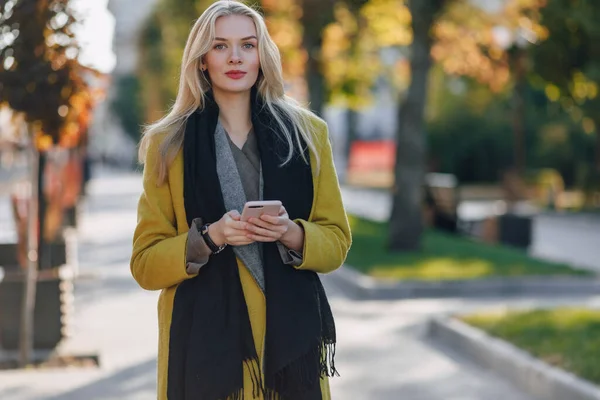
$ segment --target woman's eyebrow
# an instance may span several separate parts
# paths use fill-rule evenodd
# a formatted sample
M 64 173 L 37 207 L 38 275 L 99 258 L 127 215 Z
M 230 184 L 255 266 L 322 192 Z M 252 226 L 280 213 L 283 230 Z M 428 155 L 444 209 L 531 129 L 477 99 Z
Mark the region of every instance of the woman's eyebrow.
M 255 36 L 250 36 L 239 39 L 243 41 L 246 40 L 253 39 L 257 39 L 257 37 Z M 215 37 L 214 40 L 223 41 L 227 42 L 228 40 L 229 39 L 219 37 Z

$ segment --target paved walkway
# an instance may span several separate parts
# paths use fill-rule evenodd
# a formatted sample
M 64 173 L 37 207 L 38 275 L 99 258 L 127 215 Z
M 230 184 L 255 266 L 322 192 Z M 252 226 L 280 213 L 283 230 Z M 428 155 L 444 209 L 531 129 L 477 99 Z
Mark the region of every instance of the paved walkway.
M 324 277 L 336 318 L 339 348 L 338 359 L 342 376 L 332 381 L 332 389 L 336 399 L 369 400 L 533 400 L 491 372 L 475 365 L 449 349 L 441 346 L 427 338 L 426 332 L 428 319 L 433 316 L 495 309 L 548 307 L 573 305 L 600 308 L 600 296 L 574 298 L 452 299 L 437 299 L 393 301 L 353 301 L 347 298 L 336 284 L 335 273 Z
M 156 308 L 157 292 L 148 292 L 139 288 L 130 276 L 128 263 L 131 249 L 131 237 L 136 221 L 136 204 L 141 188 L 140 175 L 104 175 L 91 182 L 91 193 L 81 222 L 79 248 L 80 270 L 84 277 L 76 283 L 75 302 L 76 311 L 72 338 L 66 342 L 62 352 L 83 354 L 95 351 L 100 357 L 100 368 L 29 371 L 0 371 L 0 400 L 131 400 L 155 398 L 156 350 L 157 337 Z M 427 317 L 438 314 L 510 304 L 502 299 L 471 300 L 365 301 L 361 302 L 350 299 L 337 284 L 335 273 L 324 277 L 336 318 L 338 330 L 337 366 L 343 376 L 332 380 L 333 398 L 342 400 L 532 400 L 501 379 L 428 340 L 425 335 Z M 510 300 L 512 305 L 527 306 L 561 304 L 600 304 L 600 298 L 590 297 L 575 299 Z
M 50 399 L 54 400 L 139 399 L 153 399 L 155 391 L 155 364 L 157 340 L 156 303 L 158 292 L 148 292 L 140 289 L 130 276 L 128 263 L 131 250 L 131 237 L 136 221 L 135 209 L 141 188 L 141 181 L 138 175 L 107 177 L 94 181 L 91 186 L 91 195 L 86 205 L 79 234 L 79 250 L 80 272 L 85 276 L 75 284 L 75 313 L 72 336 L 61 351 L 68 354 L 84 354 L 95 353 L 100 356 L 100 369 L 25 371 L 0 372 L 0 400 L 11 400 Z

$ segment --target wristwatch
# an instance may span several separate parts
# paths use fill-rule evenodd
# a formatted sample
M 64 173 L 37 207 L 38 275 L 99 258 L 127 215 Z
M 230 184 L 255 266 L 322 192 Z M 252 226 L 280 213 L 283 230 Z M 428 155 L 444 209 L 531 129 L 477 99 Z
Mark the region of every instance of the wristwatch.
M 220 246 L 218 246 L 214 243 L 210 237 L 208 231 L 208 227 L 212 224 L 208 223 L 207 223 L 200 228 L 200 232 L 208 247 L 209 247 L 213 254 L 217 254 L 224 250 L 227 246 L 227 244 L 226 243 Z

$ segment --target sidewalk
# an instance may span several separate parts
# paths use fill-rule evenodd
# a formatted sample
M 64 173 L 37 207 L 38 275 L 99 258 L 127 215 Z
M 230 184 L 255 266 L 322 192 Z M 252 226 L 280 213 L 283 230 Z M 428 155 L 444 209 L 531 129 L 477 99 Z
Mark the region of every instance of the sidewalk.
M 81 220 L 79 247 L 80 272 L 85 276 L 75 284 L 75 323 L 72 338 L 67 341 L 62 351 L 68 353 L 83 353 L 96 352 L 100 357 L 100 368 L 26 371 L 0 371 L 0 400 L 131 400 L 155 398 L 157 336 L 156 305 L 158 293 L 141 290 L 130 276 L 128 263 L 131 250 L 131 237 L 136 221 L 136 206 L 141 187 L 140 175 L 102 174 L 91 183 L 89 199 Z M 342 377 L 332 379 L 333 399 L 341 400 L 532 400 L 502 380 L 429 341 L 424 334 L 427 319 L 431 316 L 457 311 L 508 304 L 502 299 L 468 300 L 354 301 L 337 284 L 334 272 L 324 278 L 336 319 L 338 335 L 337 365 Z M 600 298 L 581 298 L 575 299 L 512 299 L 510 303 L 520 305 L 584 304 L 600 305 Z
M 489 371 L 474 365 L 449 349 L 431 341 L 425 337 L 426 321 L 430 316 L 492 308 L 515 307 L 546 307 L 562 305 L 583 305 L 599 307 L 600 297 L 573 299 L 513 299 L 509 301 L 500 298 L 470 301 L 461 299 L 355 302 L 333 296 L 332 304 L 336 317 L 338 336 L 338 361 L 342 377 L 332 380 L 332 391 L 335 399 L 369 400 L 533 400 Z
M 99 354 L 101 368 L 72 370 L 64 369 L 29 371 L 0 371 L 0 400 L 22 400 L 45 399 L 57 400 L 136 399 L 151 399 L 155 397 L 155 389 L 157 338 L 156 305 L 158 292 L 148 292 L 140 289 L 130 276 L 129 261 L 132 234 L 136 221 L 135 209 L 141 188 L 141 179 L 138 175 L 99 178 L 90 184 L 90 196 L 81 219 L 79 234 L 79 249 L 80 271 L 85 277 L 75 283 L 75 312 L 72 336 L 61 350 L 64 354 Z

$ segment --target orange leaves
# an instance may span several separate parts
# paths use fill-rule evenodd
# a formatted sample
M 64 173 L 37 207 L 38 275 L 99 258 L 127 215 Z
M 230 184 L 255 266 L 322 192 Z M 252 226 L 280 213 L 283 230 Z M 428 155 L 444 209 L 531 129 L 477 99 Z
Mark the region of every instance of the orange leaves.
M 68 0 L 33 0 L 26 2 L 14 2 L 10 16 L 5 14 L 0 24 L 1 39 L 7 46 L 0 48 L 0 59 L 10 57 L 8 65 L 4 62 L 5 69 L 0 69 L 0 80 L 3 84 L 0 101 L 7 104 L 14 111 L 23 115 L 35 127 L 32 138 L 37 148 L 43 151 L 56 144 L 75 146 L 80 142 L 89 122 L 90 110 L 94 102 L 91 93 L 92 77 L 98 74 L 80 65 L 75 57 L 78 45 L 71 30 L 72 25 L 75 21 Z
M 46 151 L 53 147 L 53 140 L 52 136 L 44 133 L 41 129 L 40 124 L 33 124 L 33 139 L 35 147 L 40 151 Z
M 494 42 L 493 37 L 494 19 L 484 11 L 468 3 L 458 2 L 451 6 L 443 16 L 438 20 L 433 29 L 435 41 L 432 47 L 432 56 L 434 60 L 442 65 L 446 73 L 453 75 L 465 75 L 473 77 L 479 81 L 488 85 L 495 91 L 501 90 L 507 83 L 509 77 L 507 61 L 505 51 Z
M 335 8 L 335 21 L 327 26 L 323 33 L 323 44 L 322 49 L 323 71 L 332 94 L 331 101 L 345 104 L 353 109 L 357 109 L 369 104 L 372 97 L 371 89 L 377 77 L 386 74 L 390 75 L 390 79 L 395 86 L 402 85 L 408 76 L 407 71 L 396 59 L 392 60 L 387 66 L 381 55 L 384 50 L 407 45 L 412 41 L 412 33 L 410 27 L 411 17 L 404 0 L 369 0 L 359 9 L 353 10 L 343 3 L 338 3 Z M 397 80 L 398 71 L 402 74 Z
M 262 0 L 262 6 L 265 11 L 267 27 L 272 38 L 279 48 L 282 58 L 282 63 L 284 78 L 289 81 L 302 77 L 304 74 L 304 69 L 307 56 L 302 48 L 302 27 L 299 21 L 302 11 L 300 6 L 296 0 L 278 0 L 276 1 Z
M 432 58 L 441 65 L 448 74 L 469 76 L 490 87 L 495 92 L 503 90 L 510 81 L 511 73 L 507 50 L 513 46 L 524 47 L 531 43 L 543 40 L 547 37 L 547 31 L 539 22 L 539 9 L 545 4 L 545 0 L 510 0 L 497 10 L 488 10 L 479 7 L 470 2 L 458 1 L 452 3 L 438 20 L 433 28 L 434 44 L 432 48 Z

